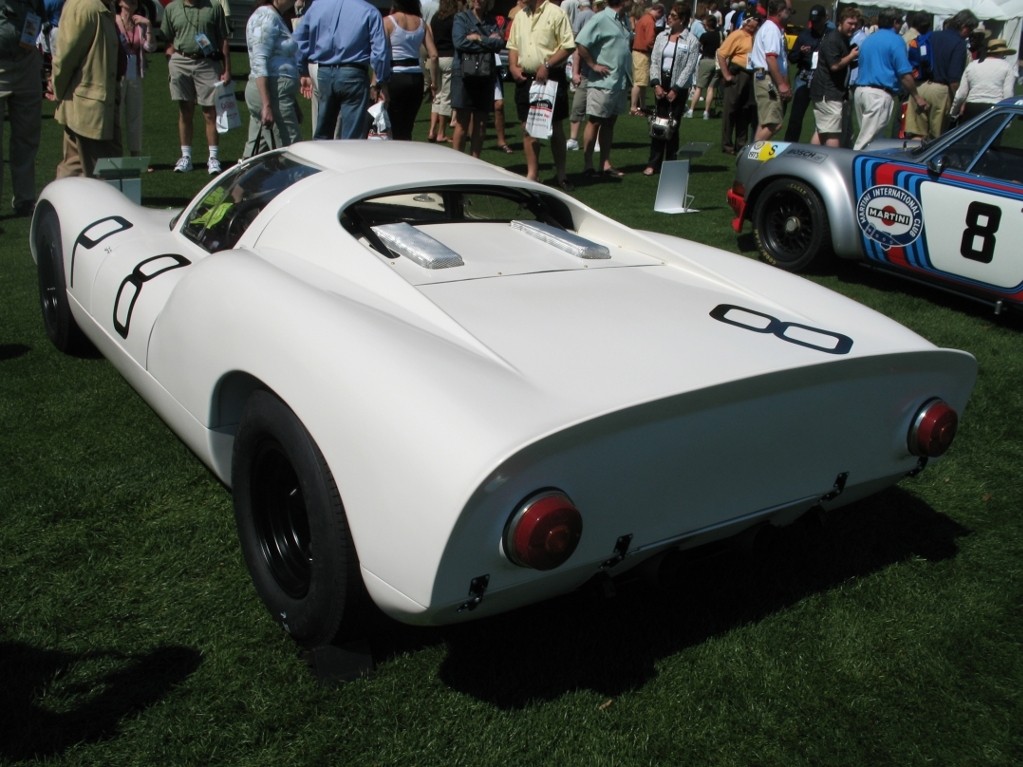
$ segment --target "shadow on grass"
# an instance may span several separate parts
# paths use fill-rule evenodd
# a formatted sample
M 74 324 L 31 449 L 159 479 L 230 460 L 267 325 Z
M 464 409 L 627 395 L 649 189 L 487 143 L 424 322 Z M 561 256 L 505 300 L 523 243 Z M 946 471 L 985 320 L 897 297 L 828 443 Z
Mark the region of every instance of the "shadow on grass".
M 99 742 L 117 735 L 121 721 L 157 703 L 175 686 L 181 683 L 200 666 L 201 654 L 194 649 L 176 646 L 158 648 L 146 654 L 127 654 L 111 651 L 72 653 L 42 649 L 15 642 L 0 641 L 0 669 L 4 681 L 0 689 L 0 710 L 4 711 L 4 735 L 0 742 L 0 758 L 14 760 L 56 756 L 75 744 Z
M 610 698 L 641 687 L 656 675 L 657 661 L 721 634 L 783 610 L 813 594 L 824 592 L 852 578 L 861 577 L 914 557 L 936 562 L 957 554 L 956 539 L 969 531 L 902 490 L 894 489 L 823 516 L 808 515 L 787 529 L 764 528 L 752 550 L 732 546 L 673 555 L 663 561 L 657 579 L 629 573 L 618 583 L 613 600 L 584 591 L 490 619 L 431 631 L 409 629 L 395 625 L 374 643 L 377 661 L 383 648 L 387 656 L 442 642 L 448 647 L 439 675 L 448 686 L 503 709 L 516 709 L 579 689 L 590 689 Z
M 983 319 L 994 319 L 996 315 L 992 302 L 950 292 L 933 283 L 917 281 L 892 270 L 876 267 L 866 263 L 836 259 L 831 270 L 839 281 L 846 284 L 863 285 L 887 294 L 906 295 L 965 314 Z M 998 323 L 1017 330 L 1023 330 L 1023 317 L 1020 312 L 1010 309 L 997 316 Z
M 5 343 L 0 345 L 0 361 L 4 361 L 19 358 L 23 356 L 31 351 L 31 347 L 20 343 L 13 343 L 9 344 Z

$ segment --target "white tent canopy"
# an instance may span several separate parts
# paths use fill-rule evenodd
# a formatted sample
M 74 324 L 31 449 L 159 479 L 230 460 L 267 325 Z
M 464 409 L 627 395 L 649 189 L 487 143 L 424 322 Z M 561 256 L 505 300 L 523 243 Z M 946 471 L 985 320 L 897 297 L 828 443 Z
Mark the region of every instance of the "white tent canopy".
M 993 37 L 1005 39 L 1010 47 L 1019 50 L 1023 44 L 1023 0 L 874 0 L 868 3 L 860 3 L 860 7 L 869 15 L 869 8 L 878 9 L 886 7 L 892 7 L 904 12 L 921 11 L 934 14 L 934 29 L 940 29 L 943 21 L 962 10 L 970 9 L 991 33 Z M 1019 58 L 1019 54 L 1014 57 L 1005 57 L 1011 61 Z
M 879 8 L 891 7 L 904 11 L 924 11 L 933 14 L 937 17 L 946 18 L 954 15 L 963 9 L 969 9 L 982 21 L 990 20 L 1003 21 L 1018 19 L 1023 17 L 1023 0 L 887 0 L 880 0 L 879 2 L 861 3 L 861 7 L 868 5 Z

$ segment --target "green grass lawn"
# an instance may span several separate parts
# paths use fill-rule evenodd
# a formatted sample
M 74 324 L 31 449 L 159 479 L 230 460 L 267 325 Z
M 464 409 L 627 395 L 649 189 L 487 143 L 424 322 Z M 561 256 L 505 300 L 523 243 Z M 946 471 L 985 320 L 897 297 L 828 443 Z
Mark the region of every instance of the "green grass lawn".
M 1017 765 L 1023 762 L 1023 495 L 1020 482 L 1023 361 L 1019 320 L 994 317 L 985 307 L 854 267 L 813 278 L 896 319 L 941 345 L 966 349 L 979 358 L 980 376 L 956 444 L 945 459 L 895 489 L 825 518 L 780 530 L 759 548 L 685 560 L 659 587 L 627 580 L 613 599 L 574 595 L 493 619 L 437 631 L 386 627 L 375 648 L 376 674 L 341 686 L 319 685 L 293 644 L 264 612 L 249 581 L 236 539 L 229 495 L 102 359 L 65 358 L 50 346 L 42 330 L 26 219 L 9 218 L 10 177 L 6 178 L 0 239 L 0 587 L 0 762 L 69 765 L 738 765 Z M 656 181 L 642 176 L 648 146 L 642 119 L 622 117 L 613 161 L 629 174 L 621 181 L 582 185 L 580 153 L 569 154 L 578 197 L 624 223 L 680 235 L 755 257 L 748 234 L 736 241 L 724 201 L 733 163 L 718 151 L 719 121 L 685 120 L 682 140 L 714 142 L 711 151 L 695 161 L 690 186 L 699 214 L 669 216 L 652 212 Z M 145 150 L 156 169 L 142 181 L 147 205 L 180 205 L 208 180 L 202 171 L 177 176 L 169 170 L 178 155 L 175 111 L 167 97 L 163 57 L 154 57 L 147 81 Z M 47 105 L 39 167 L 40 187 L 52 178 L 61 136 Z M 497 152 L 492 131 L 483 158 L 523 171 L 523 157 Z M 238 130 L 224 138 L 223 158 L 238 158 L 244 137 Z M 757 461 L 737 448 L 735 461 Z M 426 136 L 426 110 L 416 136 Z

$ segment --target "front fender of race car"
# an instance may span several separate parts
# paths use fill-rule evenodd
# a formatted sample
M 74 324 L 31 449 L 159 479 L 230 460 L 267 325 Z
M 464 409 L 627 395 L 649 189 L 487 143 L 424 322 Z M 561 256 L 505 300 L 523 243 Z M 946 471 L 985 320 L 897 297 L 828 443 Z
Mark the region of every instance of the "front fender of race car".
M 805 145 L 788 145 L 771 142 L 757 142 L 747 148 L 737 164 L 736 179 L 728 193 L 728 201 L 734 212 L 733 227 L 738 234 L 746 220 L 751 220 L 759 198 L 771 181 L 788 178 L 807 184 L 820 198 L 826 209 L 834 252 L 841 258 L 861 259 L 860 231 L 856 220 L 851 173 L 854 151 Z

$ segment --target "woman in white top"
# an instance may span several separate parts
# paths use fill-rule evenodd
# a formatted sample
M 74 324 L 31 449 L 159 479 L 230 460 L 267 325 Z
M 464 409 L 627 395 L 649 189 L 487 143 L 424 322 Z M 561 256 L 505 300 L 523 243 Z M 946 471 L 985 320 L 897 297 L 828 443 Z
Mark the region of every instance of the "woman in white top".
M 250 115 L 248 138 L 242 157 L 249 157 L 261 150 L 273 147 L 287 146 L 300 140 L 300 122 L 297 98 L 299 82 L 298 59 L 298 47 L 292 37 L 292 26 L 284 17 L 292 13 L 296 0 L 262 0 L 250 16 L 246 25 L 246 37 L 250 66 L 249 78 L 245 90 L 245 99 Z
M 643 175 L 651 176 L 660 171 L 662 163 L 666 160 L 673 161 L 677 158 L 679 143 L 678 129 L 687 104 L 688 91 L 699 64 L 701 53 L 700 43 L 689 29 L 691 10 L 688 4 L 675 3 L 666 17 L 666 29 L 656 36 L 651 56 L 650 82 L 654 89 L 655 101 L 655 117 L 669 119 L 673 124 L 666 132 L 651 136 L 651 146 L 647 165 Z
M 434 96 L 439 81 L 438 56 L 430 26 L 423 21 L 420 0 L 393 0 L 392 13 L 384 19 L 385 32 L 390 42 L 392 53 L 392 74 L 388 84 L 389 99 L 388 110 L 391 126 L 391 137 L 396 140 L 411 140 L 416 117 L 424 98 L 424 76 L 419 56 L 420 47 L 425 44 L 431 75 L 431 90 Z
M 1003 57 L 1017 53 L 1014 49 L 1009 48 L 1004 39 L 992 39 L 981 45 L 977 59 L 968 64 L 954 98 L 950 113 L 953 118 L 962 114 L 962 120 L 966 121 L 985 111 L 998 101 L 1013 96 L 1016 75 L 1014 66 Z

